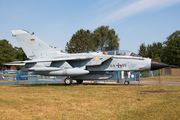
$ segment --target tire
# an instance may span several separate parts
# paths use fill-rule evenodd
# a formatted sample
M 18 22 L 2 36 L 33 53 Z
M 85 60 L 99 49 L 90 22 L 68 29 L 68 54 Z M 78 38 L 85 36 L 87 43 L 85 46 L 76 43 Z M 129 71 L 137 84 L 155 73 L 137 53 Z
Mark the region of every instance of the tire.
M 71 85 L 72 83 L 72 79 L 70 78 L 66 78 L 64 81 L 66 85 Z
M 129 81 L 125 81 L 124 83 L 125 85 L 129 85 Z
M 83 80 L 76 80 L 77 82 L 77 84 L 82 84 Z

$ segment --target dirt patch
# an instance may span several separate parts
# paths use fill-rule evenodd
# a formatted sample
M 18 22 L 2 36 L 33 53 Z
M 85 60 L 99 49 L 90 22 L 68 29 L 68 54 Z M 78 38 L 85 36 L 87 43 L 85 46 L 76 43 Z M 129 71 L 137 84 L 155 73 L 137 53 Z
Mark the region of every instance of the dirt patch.
M 153 91 L 148 90 L 146 91 L 140 91 L 138 92 L 149 93 L 164 93 L 171 92 L 175 92 L 173 91 L 155 91 L 151 90 Z

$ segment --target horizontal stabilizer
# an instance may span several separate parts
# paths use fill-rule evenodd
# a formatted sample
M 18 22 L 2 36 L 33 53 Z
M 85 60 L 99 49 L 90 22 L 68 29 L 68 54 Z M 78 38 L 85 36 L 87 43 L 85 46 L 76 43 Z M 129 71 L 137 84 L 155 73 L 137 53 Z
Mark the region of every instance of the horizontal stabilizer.
M 24 66 L 25 65 L 24 61 L 14 61 L 16 62 L 5 63 L 2 65 L 8 65 L 9 66 L 13 65 L 18 66 Z

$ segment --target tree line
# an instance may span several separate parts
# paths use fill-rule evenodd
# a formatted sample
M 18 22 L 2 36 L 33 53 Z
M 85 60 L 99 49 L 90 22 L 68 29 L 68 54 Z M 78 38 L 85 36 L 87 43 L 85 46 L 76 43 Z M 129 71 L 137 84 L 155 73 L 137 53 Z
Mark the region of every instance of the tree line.
M 114 29 L 109 29 L 109 26 L 100 26 L 92 32 L 89 30 L 85 30 L 81 29 L 79 30 L 74 34 L 73 35 L 69 42 L 67 42 L 65 49 L 68 53 L 80 53 L 94 51 L 104 51 L 115 50 L 119 50 L 119 42 L 120 40 Z
M 161 43 L 161 42 L 154 43 L 152 44 L 148 44 L 146 47 L 145 43 L 143 43 L 141 44 L 139 49 L 139 53 L 138 53 L 140 56 L 147 57 L 158 60 L 170 65 L 180 66 L 180 31 L 176 31 L 170 35 L 166 38 L 167 40 Z
M 1 41 L 0 39 L 0 69 L 2 69 L 3 65 L 3 63 L 6 63 L 14 61 L 23 61 L 28 59 L 25 53 L 24 52 L 21 47 L 13 47 L 6 39 L 2 39 Z

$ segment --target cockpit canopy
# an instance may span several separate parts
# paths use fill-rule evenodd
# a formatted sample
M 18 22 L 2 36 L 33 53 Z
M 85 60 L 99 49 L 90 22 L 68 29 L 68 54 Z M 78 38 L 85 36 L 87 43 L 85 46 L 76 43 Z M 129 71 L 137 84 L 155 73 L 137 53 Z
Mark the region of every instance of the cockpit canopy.
M 122 50 L 116 50 L 114 51 L 103 51 L 103 54 L 106 55 L 113 55 L 126 56 L 140 57 L 142 57 L 130 51 Z

